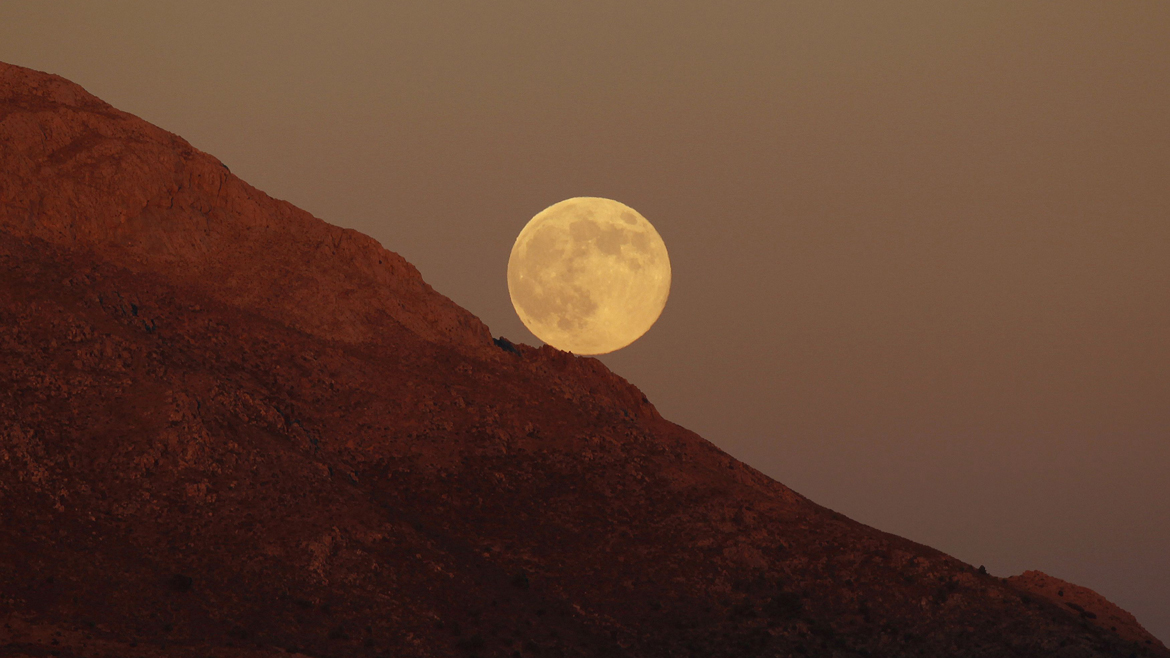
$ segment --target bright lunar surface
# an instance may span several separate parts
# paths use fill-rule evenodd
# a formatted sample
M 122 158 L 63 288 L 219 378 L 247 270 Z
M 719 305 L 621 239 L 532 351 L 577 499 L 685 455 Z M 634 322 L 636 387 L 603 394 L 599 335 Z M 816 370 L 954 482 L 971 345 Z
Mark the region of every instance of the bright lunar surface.
M 671 269 L 665 244 L 653 226 L 634 209 L 613 200 L 591 197 L 576 197 L 555 204 L 537 214 L 520 233 L 511 252 L 508 267 L 508 285 L 512 303 L 525 326 L 540 339 L 558 349 L 584 355 L 608 353 L 623 348 L 642 336 L 657 320 L 667 301 L 671 280 Z

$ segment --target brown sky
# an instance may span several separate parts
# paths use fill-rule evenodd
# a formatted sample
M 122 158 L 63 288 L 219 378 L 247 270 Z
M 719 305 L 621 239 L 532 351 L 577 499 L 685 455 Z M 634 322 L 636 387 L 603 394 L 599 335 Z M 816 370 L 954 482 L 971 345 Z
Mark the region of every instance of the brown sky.
M 602 360 L 643 389 L 665 415 L 811 498 L 870 525 L 924 542 L 1004 577 L 1032 567 L 1098 590 L 1170 643 L 1170 145 L 1170 2 L 1122 2 L 701 2 L 697 1 L 483 2 L 347 2 L 204 0 L 196 3 L 7 1 L 0 5 L 0 59 L 69 77 L 111 103 L 179 134 L 219 157 L 244 179 L 331 222 L 365 231 L 416 264 L 430 283 L 510 339 L 539 344 L 520 324 L 509 304 L 504 270 L 513 239 L 531 215 L 570 196 L 606 196 L 633 206 L 655 224 L 671 252 L 675 286 L 663 317 L 640 342 Z

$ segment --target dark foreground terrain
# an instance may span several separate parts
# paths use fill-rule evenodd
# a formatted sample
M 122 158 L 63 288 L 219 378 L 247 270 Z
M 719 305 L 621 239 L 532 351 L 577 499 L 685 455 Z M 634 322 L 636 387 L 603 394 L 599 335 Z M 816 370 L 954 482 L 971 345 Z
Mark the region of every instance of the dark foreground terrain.
M 411 265 L 365 236 L 332 226 L 250 187 L 181 139 L 120 112 L 60 78 L 0 63 L 0 656 L 783 656 L 1170 656 L 1135 620 L 1082 588 L 1066 603 L 1043 573 L 1002 580 L 927 547 L 866 527 L 815 504 L 664 419 L 637 389 L 591 359 L 493 340 L 484 324 L 428 287 Z

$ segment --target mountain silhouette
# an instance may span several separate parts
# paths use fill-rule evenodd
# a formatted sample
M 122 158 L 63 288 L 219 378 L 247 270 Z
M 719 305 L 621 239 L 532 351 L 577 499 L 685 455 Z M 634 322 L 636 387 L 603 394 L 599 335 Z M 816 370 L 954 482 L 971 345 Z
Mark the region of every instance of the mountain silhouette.
M 426 285 L 414 267 L 367 236 L 333 226 L 251 187 L 184 140 L 106 104 L 60 77 L 0 63 L 0 655 L 15 656 L 790 656 L 1170 656 L 1136 621 L 1119 632 L 1110 627 L 1122 614 L 1095 614 L 1085 602 L 1071 607 L 1044 594 L 1052 579 L 1003 580 L 928 547 L 867 527 L 810 501 L 660 416 L 641 391 L 593 359 L 493 338 L 485 324 Z

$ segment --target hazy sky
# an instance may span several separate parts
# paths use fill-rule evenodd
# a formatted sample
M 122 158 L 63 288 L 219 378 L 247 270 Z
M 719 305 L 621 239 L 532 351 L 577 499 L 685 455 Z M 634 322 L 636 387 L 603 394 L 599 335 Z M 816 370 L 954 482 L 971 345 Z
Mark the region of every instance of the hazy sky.
M 510 307 L 504 272 L 513 240 L 534 213 L 568 196 L 604 196 L 634 206 L 654 224 L 670 248 L 674 284 L 665 313 L 643 340 L 601 360 L 644 390 L 662 413 L 814 500 L 870 525 L 931 545 L 1003 577 L 1034 568 L 1093 588 L 1134 613 L 1147 628 L 1170 644 L 1170 29 L 1170 1 L 742 2 L 652 1 L 522 2 L 90 1 L 6 0 L 0 4 L 0 60 L 63 75 L 117 106 L 185 137 L 258 187 L 336 224 L 362 230 L 414 263 L 433 286 L 482 318 L 496 334 L 535 344 Z

